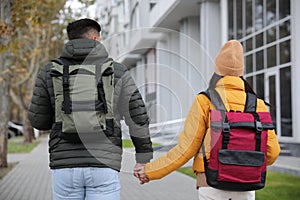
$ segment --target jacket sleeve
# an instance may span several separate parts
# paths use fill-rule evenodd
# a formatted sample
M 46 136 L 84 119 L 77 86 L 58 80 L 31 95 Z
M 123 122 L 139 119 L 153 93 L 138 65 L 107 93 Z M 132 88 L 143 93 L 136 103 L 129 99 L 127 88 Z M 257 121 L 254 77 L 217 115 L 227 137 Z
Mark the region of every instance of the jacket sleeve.
M 205 134 L 207 128 L 206 121 L 206 113 L 200 105 L 198 98 L 197 97 L 194 101 L 186 118 L 184 128 L 180 134 L 178 140 L 178 144 L 170 150 L 164 155 L 160 157 L 152 162 L 146 164 L 145 168 L 145 172 L 147 176 L 150 180 L 159 179 L 163 177 L 176 170 L 183 165 L 198 153 Z M 203 96 L 202 94 L 198 96 Z
M 37 129 L 40 130 L 47 130 L 51 129 L 53 123 L 54 117 L 54 113 L 50 98 L 50 96 L 48 92 L 47 81 L 47 71 L 51 68 L 52 64 L 50 63 L 48 64 L 42 68 L 37 77 L 34 89 L 33 94 L 29 108 L 28 114 L 29 122 L 30 120 L 32 126 Z
M 120 107 L 121 113 L 124 116 L 125 122 L 129 128 L 130 136 L 135 147 L 136 153 L 136 163 L 146 163 L 150 161 L 153 157 L 153 153 L 152 144 L 150 137 L 149 128 L 149 120 L 145 105 L 141 95 L 138 90 L 138 89 L 133 80 L 128 70 L 126 69 L 124 74 L 121 79 L 122 79 L 122 84 L 119 107 Z
M 267 150 L 267 165 L 272 165 L 278 157 L 280 153 L 280 146 L 278 142 L 277 137 L 274 130 L 269 130 L 268 133 Z
M 276 135 L 275 130 L 268 130 L 268 134 L 267 149 L 267 165 L 272 165 L 278 157 L 280 153 L 280 146 Z M 258 104 L 257 107 L 263 109 L 260 111 L 267 112 L 268 112 L 268 110 L 266 106 L 262 100 L 258 100 Z

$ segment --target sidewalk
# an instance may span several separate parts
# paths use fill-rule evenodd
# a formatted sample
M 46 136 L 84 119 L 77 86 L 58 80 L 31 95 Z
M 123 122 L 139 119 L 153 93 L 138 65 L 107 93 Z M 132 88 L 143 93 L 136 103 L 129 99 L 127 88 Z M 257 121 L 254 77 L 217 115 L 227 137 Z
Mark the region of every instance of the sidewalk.
M 8 174 L 0 181 L 0 199 L 11 200 L 52 200 L 51 187 L 51 171 L 48 166 L 48 154 L 47 139 L 42 137 L 40 144 L 29 154 L 25 154 L 9 155 L 9 161 L 12 162 L 19 161 L 19 164 Z M 195 188 L 195 180 L 187 176 L 177 172 L 174 172 L 161 180 L 153 181 L 144 185 L 140 185 L 137 179 L 132 174 L 133 169 L 135 162 L 134 157 L 134 153 L 132 149 L 124 149 L 122 168 L 120 173 L 121 187 L 121 200 L 159 200 L 163 199 L 182 200 L 197 200 L 197 192 Z M 280 156 L 273 166 L 268 167 L 269 170 L 282 172 L 300 176 L 300 158 Z M 155 151 L 154 157 L 157 157 L 165 152 Z M 186 166 L 190 166 L 192 162 L 188 162 Z
M 9 161 L 12 162 L 19 161 L 18 165 L 0 181 L 0 200 L 52 200 L 51 185 L 51 171 L 48 166 L 48 155 L 47 138 L 42 138 L 40 144 L 29 154 L 19 155 L 9 155 Z M 195 180 L 187 176 L 177 172 L 172 173 L 162 180 L 154 181 L 144 185 L 140 185 L 138 180 L 132 175 L 135 162 L 134 159 L 134 152 L 130 149 L 124 149 L 122 168 L 120 173 L 121 187 L 121 200 L 159 200 L 164 199 L 181 200 L 186 199 L 193 200 L 197 200 L 197 192 L 195 188 Z

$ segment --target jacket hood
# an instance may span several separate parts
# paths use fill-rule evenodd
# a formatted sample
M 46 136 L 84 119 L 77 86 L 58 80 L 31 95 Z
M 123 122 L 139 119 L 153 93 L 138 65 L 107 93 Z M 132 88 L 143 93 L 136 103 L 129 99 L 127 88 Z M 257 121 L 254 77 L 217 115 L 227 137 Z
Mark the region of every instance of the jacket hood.
M 215 60 L 215 72 L 220 75 L 223 76 L 243 76 L 244 72 L 244 61 L 243 48 L 241 44 L 236 40 L 230 40 L 223 45 L 217 56 Z
M 62 57 L 75 60 L 83 60 L 87 58 L 95 58 L 99 59 L 108 57 L 108 54 L 103 44 L 95 40 L 87 39 L 75 39 L 69 41 L 65 44 L 63 48 L 61 57 Z

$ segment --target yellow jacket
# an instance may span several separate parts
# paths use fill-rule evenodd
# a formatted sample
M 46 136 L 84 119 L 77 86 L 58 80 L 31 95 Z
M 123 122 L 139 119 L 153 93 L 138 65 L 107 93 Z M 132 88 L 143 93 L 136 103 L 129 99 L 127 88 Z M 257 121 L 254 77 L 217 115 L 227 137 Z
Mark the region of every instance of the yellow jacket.
M 186 118 L 184 129 L 180 134 L 178 140 L 178 144 L 169 151 L 166 154 L 151 162 L 146 164 L 145 168 L 145 172 L 148 178 L 151 180 L 159 179 L 178 169 L 193 157 L 194 157 L 193 167 L 194 173 L 204 172 L 203 157 L 200 148 L 204 137 L 206 133 L 209 133 L 210 121 L 209 119 L 210 115 L 210 110 L 213 106 L 208 98 L 204 95 L 200 93 L 195 99 Z M 221 97 L 227 110 L 243 111 L 245 106 L 246 94 L 244 88 L 244 82 L 239 77 L 231 76 L 226 76 L 219 80 L 216 86 L 217 91 Z M 268 130 L 267 155 L 267 165 L 271 165 L 277 158 L 280 152 L 280 147 L 274 130 Z M 262 100 L 257 100 L 257 112 L 263 112 L 268 110 L 265 104 Z M 209 149 L 209 142 L 206 136 L 204 143 L 206 149 Z

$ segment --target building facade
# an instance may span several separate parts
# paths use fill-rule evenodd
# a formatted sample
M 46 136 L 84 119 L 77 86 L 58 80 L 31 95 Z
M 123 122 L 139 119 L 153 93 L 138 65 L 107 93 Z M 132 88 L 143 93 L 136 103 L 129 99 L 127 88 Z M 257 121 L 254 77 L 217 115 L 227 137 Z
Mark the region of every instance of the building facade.
M 221 46 L 229 39 L 237 39 L 243 44 L 245 56 L 245 77 L 252 85 L 258 96 L 271 104 L 270 111 L 276 126 L 276 130 L 279 141 L 287 145 L 292 155 L 300 156 L 300 122 L 300 107 L 299 102 L 300 92 L 300 55 L 300 40 L 296 38 L 300 33 L 300 13 L 296 11 L 300 8 L 300 1 L 296 0 L 162 0 L 98 0 L 99 21 L 103 27 L 102 38 L 112 57 L 125 64 L 130 70 L 146 102 L 151 119 L 151 123 L 161 125 L 161 131 L 169 132 L 175 131 L 179 132 L 183 121 L 195 96 L 201 91 L 206 89 L 209 80 L 214 70 L 214 59 Z

